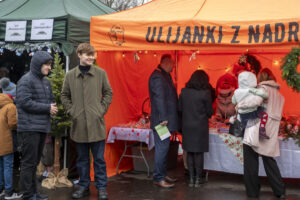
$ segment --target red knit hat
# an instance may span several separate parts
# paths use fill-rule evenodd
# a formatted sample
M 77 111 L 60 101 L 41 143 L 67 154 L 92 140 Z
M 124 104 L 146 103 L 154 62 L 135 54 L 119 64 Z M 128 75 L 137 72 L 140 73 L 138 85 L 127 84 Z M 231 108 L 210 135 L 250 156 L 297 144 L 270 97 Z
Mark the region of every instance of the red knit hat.
M 217 80 L 217 84 L 216 88 L 217 96 L 218 94 L 219 89 L 230 89 L 228 88 L 232 87 L 236 89 L 238 86 L 236 77 L 235 77 L 232 75 L 228 73 L 227 73 L 223 75 Z

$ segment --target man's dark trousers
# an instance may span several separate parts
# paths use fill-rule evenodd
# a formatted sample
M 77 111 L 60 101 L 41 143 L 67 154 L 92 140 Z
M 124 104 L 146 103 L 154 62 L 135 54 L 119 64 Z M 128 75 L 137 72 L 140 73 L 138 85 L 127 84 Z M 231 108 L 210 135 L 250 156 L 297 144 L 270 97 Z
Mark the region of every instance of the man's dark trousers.
M 98 190 L 106 189 L 107 185 L 107 181 L 106 164 L 104 159 L 105 141 L 104 139 L 103 141 L 88 143 L 76 143 L 77 145 L 77 151 L 78 155 L 77 162 L 77 168 L 80 178 L 79 185 L 87 189 L 89 188 L 90 180 L 90 148 L 93 155 L 94 163 L 93 161 L 94 167 L 95 181 L 95 185 Z
M 36 175 L 37 165 L 39 164 L 45 142 L 46 133 L 36 132 L 23 132 L 21 133 L 22 137 L 22 154 L 21 167 L 20 180 L 21 186 L 23 193 L 23 199 L 27 199 L 31 197 L 35 194 L 37 193 L 36 182 Z
M 166 170 L 167 160 L 170 143 L 170 138 L 167 138 L 163 140 L 161 140 L 157 132 L 154 130 L 155 151 L 155 164 L 154 168 L 153 177 L 154 182 L 159 182 L 163 180 L 167 174 Z

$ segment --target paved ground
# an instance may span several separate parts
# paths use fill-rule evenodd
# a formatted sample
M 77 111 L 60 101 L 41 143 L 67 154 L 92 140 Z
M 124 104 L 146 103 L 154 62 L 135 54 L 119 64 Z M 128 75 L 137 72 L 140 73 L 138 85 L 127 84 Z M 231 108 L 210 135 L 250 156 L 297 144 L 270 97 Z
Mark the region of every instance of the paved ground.
M 147 177 L 144 173 L 136 172 L 133 171 L 109 178 L 108 188 L 109 198 L 111 200 L 179 200 L 188 200 L 192 199 L 211 200 L 244 200 L 251 199 L 246 197 L 243 182 L 243 177 L 240 175 L 216 172 L 209 172 L 208 182 L 199 188 L 189 188 L 186 181 L 186 177 L 184 176 L 182 163 L 176 169 L 168 171 L 170 175 L 179 179 L 174 189 L 162 189 L 152 184 L 152 179 Z M 287 200 L 300 200 L 300 179 L 284 179 L 287 187 Z M 73 190 L 71 187 L 62 189 L 50 190 L 41 189 L 41 191 L 50 195 L 50 200 L 66 200 L 71 199 L 71 195 Z M 273 200 L 278 199 L 273 196 L 271 188 L 269 186 L 266 178 L 262 178 L 261 181 L 262 186 L 259 200 Z M 83 198 L 83 200 L 97 200 L 97 191 L 93 185 L 90 186 L 91 193 L 90 197 Z

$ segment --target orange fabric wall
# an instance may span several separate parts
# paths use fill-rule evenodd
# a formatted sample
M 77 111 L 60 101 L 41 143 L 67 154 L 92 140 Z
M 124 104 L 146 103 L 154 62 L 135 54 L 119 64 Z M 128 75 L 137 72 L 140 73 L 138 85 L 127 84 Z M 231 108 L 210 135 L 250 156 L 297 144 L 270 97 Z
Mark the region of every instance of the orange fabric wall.
M 142 113 L 142 103 L 148 96 L 148 78 L 159 62 L 160 56 L 158 52 L 156 58 L 152 53 L 139 55 L 140 59 L 136 64 L 134 60 L 134 52 L 124 53 L 125 57 L 123 57 L 123 52 L 114 52 L 114 53 L 102 51 L 98 53 L 97 60 L 97 64 L 107 72 L 113 91 L 113 99 L 105 118 L 108 133 L 111 127 L 122 123 L 126 123 L 138 119 Z M 116 141 L 115 143 L 106 145 L 105 156 L 107 164 L 107 172 L 108 176 L 116 175 L 116 167 L 123 150 L 125 144 L 121 141 Z M 132 160 L 128 158 L 124 158 L 120 166 L 121 171 L 125 171 L 133 168 Z
M 139 54 L 140 60 L 135 63 L 134 58 L 134 52 L 120 52 L 98 51 L 97 64 L 107 72 L 110 83 L 113 89 L 113 101 L 105 117 L 108 132 L 111 126 L 112 126 L 138 119 L 142 111 L 142 103 L 148 96 L 148 79 L 151 73 L 157 66 L 160 60 L 161 55 L 168 52 L 158 52 L 150 51 L 146 54 L 144 50 Z M 178 93 L 188 80 L 193 72 L 200 66 L 209 74 L 211 84 L 215 87 L 218 78 L 225 73 L 225 68 L 230 67 L 231 72 L 233 64 L 237 62 L 242 53 L 236 53 L 216 54 L 212 53 L 196 54 L 195 59 L 191 57 L 192 51 L 180 51 L 178 54 L 178 64 L 177 83 Z M 285 97 L 286 101 L 284 111 L 286 115 L 295 114 L 300 114 L 300 100 L 300 94 L 292 91 L 281 78 L 281 72 L 280 67 L 273 64 L 273 61 L 278 60 L 279 62 L 285 54 L 272 54 L 264 53 L 262 54 L 254 54 L 261 63 L 263 67 L 270 67 L 277 78 L 277 80 L 282 86 L 281 92 Z M 115 143 L 106 145 L 105 156 L 107 164 L 108 176 L 116 175 L 116 167 L 124 147 L 123 141 L 116 141 Z M 120 166 L 120 171 L 125 171 L 133 168 L 132 159 L 124 158 Z M 169 52 L 175 57 L 175 51 Z

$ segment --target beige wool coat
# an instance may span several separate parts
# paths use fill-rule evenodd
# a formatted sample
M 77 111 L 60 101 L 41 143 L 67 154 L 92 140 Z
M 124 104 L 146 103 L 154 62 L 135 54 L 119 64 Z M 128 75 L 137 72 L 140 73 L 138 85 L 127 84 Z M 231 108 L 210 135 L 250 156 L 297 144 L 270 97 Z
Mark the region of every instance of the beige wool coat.
M 104 119 L 104 115 L 107 111 L 112 99 L 112 90 L 106 72 L 102 69 L 93 65 L 88 72 L 83 76 L 78 66 L 71 70 L 66 74 L 61 95 L 61 100 L 64 107 L 72 119 L 72 123 L 70 132 L 70 136 L 72 140 L 78 143 L 88 143 L 101 141 L 106 139 L 106 128 Z
M 265 108 L 268 115 L 268 118 L 266 126 L 266 133 L 271 139 L 265 139 L 259 138 L 259 143 L 257 147 L 252 146 L 252 149 L 259 154 L 270 157 L 276 157 L 280 156 L 280 153 L 278 137 L 280 122 L 282 114 L 285 98 L 280 94 L 279 90 L 280 86 L 274 81 L 264 81 L 258 84 L 258 88 L 262 89 L 267 93 L 269 97 L 267 101 L 261 105 Z M 251 101 L 244 101 L 237 106 L 240 107 L 249 107 L 253 106 L 254 107 L 261 103 L 260 101 L 256 101 L 252 99 Z
M 259 142 L 259 146 L 257 147 L 253 147 L 253 150 L 257 152 L 258 154 L 271 157 L 276 157 L 280 156 L 280 153 L 278 137 L 280 122 L 280 121 L 282 117 L 282 113 L 285 100 L 283 96 L 280 94 L 279 90 L 280 86 L 274 81 L 264 81 L 259 84 L 259 88 L 263 89 L 268 93 L 269 97 L 267 103 L 263 104 L 263 105 L 266 109 L 266 111 L 268 115 L 268 120 L 266 126 L 266 133 L 271 138 L 267 140 L 265 139 L 260 139 Z

